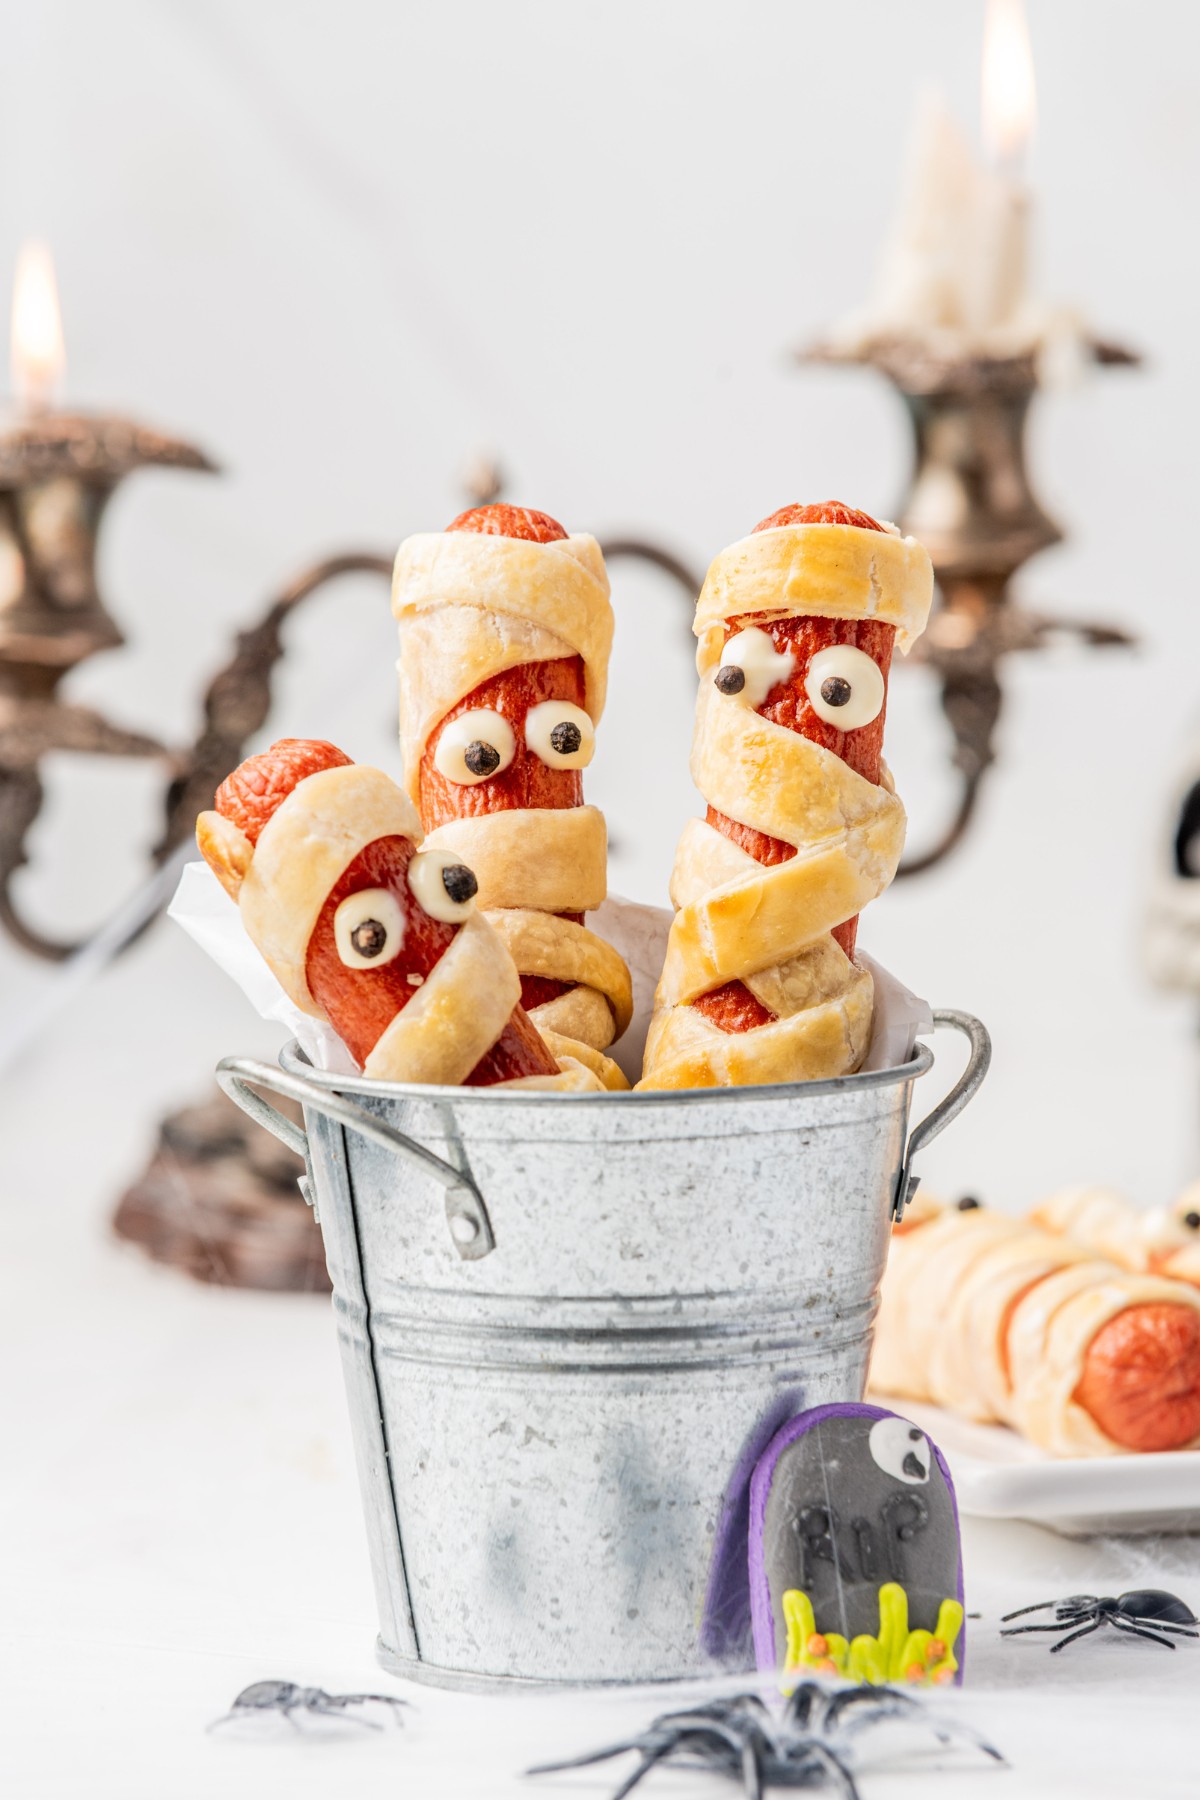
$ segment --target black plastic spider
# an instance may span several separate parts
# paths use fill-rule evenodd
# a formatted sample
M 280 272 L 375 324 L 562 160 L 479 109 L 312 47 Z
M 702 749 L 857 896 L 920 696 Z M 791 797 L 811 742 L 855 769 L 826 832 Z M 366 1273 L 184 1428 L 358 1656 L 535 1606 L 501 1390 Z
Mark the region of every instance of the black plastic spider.
M 395 1709 L 404 1707 L 407 1703 L 397 1697 L 371 1693 L 332 1695 L 317 1687 L 303 1687 L 291 1682 L 276 1680 L 263 1680 L 244 1688 L 235 1698 L 229 1713 L 211 1723 L 206 1729 L 212 1730 L 233 1720 L 267 1712 L 279 1713 L 295 1726 L 293 1714 L 297 1711 L 320 1717 L 338 1717 L 372 1729 L 382 1729 L 378 1722 L 346 1712 L 346 1707 L 372 1702 L 385 1704 Z M 397 1725 L 404 1723 L 398 1711 L 393 1713 Z
M 1164 1590 L 1130 1590 L 1117 1597 L 1075 1596 L 1025 1607 L 1003 1616 L 1002 1622 L 1050 1607 L 1055 1607 L 1055 1621 L 1013 1627 L 1000 1633 L 1004 1637 L 1026 1633 L 1067 1631 L 1067 1635 L 1049 1648 L 1054 1654 L 1078 1638 L 1097 1630 L 1106 1623 L 1124 1633 L 1148 1639 L 1175 1650 L 1174 1637 L 1197 1638 L 1200 1621 L 1181 1599 Z
M 967 1727 L 930 1714 L 914 1695 L 891 1687 L 864 1685 L 834 1690 L 810 1680 L 795 1690 L 778 1718 L 755 1693 L 746 1693 L 657 1717 L 643 1733 L 584 1756 L 531 1769 L 532 1775 L 588 1766 L 633 1750 L 641 1756 L 638 1766 L 615 1791 L 611 1800 L 623 1800 L 654 1767 L 666 1763 L 710 1770 L 740 1782 L 746 1800 L 759 1800 L 772 1787 L 797 1787 L 827 1783 L 835 1785 L 845 1800 L 860 1800 L 846 1756 L 857 1733 L 894 1718 L 931 1729 L 942 1743 L 961 1740 L 1002 1764 L 1000 1753 Z

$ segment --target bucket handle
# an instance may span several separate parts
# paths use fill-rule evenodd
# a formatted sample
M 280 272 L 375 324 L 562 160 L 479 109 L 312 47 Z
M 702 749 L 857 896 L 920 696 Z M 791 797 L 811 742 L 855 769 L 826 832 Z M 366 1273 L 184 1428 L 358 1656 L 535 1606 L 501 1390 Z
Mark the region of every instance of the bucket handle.
M 919 1182 L 919 1177 L 912 1169 L 914 1158 L 964 1109 L 983 1081 L 990 1065 L 992 1050 L 990 1035 L 982 1022 L 969 1013 L 951 1009 L 934 1009 L 933 1015 L 934 1028 L 944 1027 L 958 1031 L 969 1040 L 970 1051 L 966 1068 L 956 1084 L 934 1110 L 910 1132 L 893 1199 L 892 1217 L 895 1222 L 900 1220 Z
M 303 1077 L 258 1060 L 229 1056 L 217 1065 L 216 1078 L 223 1091 L 250 1117 L 308 1163 L 308 1141 L 305 1131 L 252 1091 L 255 1086 L 291 1098 L 375 1142 L 433 1176 L 444 1188 L 447 1225 L 456 1251 L 462 1260 L 480 1260 L 495 1248 L 495 1239 L 485 1201 L 470 1176 L 358 1105 Z M 313 1203 L 305 1181 L 301 1186 L 305 1199 Z

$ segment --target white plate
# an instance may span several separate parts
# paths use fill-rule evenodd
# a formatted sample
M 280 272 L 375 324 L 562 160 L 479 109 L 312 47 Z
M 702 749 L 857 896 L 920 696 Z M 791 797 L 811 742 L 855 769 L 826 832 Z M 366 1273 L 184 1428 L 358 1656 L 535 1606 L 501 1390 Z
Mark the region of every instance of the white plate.
M 1101 1534 L 1200 1533 L 1200 1451 L 1070 1459 L 1051 1458 L 1005 1427 L 970 1423 L 936 1407 L 883 1400 L 924 1428 L 946 1457 L 953 1475 L 960 1511 L 967 1517 L 1020 1519 L 1040 1523 L 1071 1537 Z

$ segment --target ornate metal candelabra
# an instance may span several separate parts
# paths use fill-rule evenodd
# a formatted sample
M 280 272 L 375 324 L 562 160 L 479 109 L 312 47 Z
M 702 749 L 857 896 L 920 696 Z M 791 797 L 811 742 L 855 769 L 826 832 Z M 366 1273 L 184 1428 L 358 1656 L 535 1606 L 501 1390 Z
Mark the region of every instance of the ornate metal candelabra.
M 192 834 L 195 820 L 269 713 L 272 673 L 283 652 L 282 629 L 289 614 L 311 594 L 338 576 L 362 571 L 390 577 L 391 557 L 360 552 L 331 557 L 309 569 L 271 601 L 259 623 L 238 635 L 233 655 L 207 688 L 200 733 L 191 746 L 170 746 L 60 697 L 59 684 L 85 658 L 125 641 L 96 584 L 98 538 L 108 500 L 125 476 L 152 465 L 212 473 L 215 465 L 195 447 L 117 417 L 32 416 L 0 435 L 0 923 L 26 951 L 59 962 L 82 947 L 54 939 L 21 912 L 12 881 L 26 859 L 25 840 L 42 806 L 41 759 L 51 751 L 157 758 L 164 768 L 163 830 L 152 856 L 159 865 Z M 313 1288 L 327 1284 L 318 1235 L 294 1185 L 302 1166 L 260 1133 L 249 1132 L 236 1109 L 215 1093 L 212 1102 L 171 1115 L 163 1123 L 154 1160 L 122 1202 L 115 1227 L 158 1256 L 208 1280 L 256 1286 Z
M 212 472 L 215 467 L 201 451 L 186 443 L 118 418 L 48 416 L 29 419 L 0 436 L 0 923 L 29 951 L 55 961 L 70 956 L 79 945 L 55 941 L 20 914 L 12 880 L 26 859 L 25 840 L 44 799 L 38 765 L 50 751 L 158 758 L 166 769 L 163 834 L 153 853 L 159 863 L 191 834 L 197 812 L 210 805 L 215 787 L 240 758 L 246 741 L 266 721 L 272 672 L 282 652 L 281 625 L 296 606 L 329 580 L 354 571 L 390 574 L 390 558 L 360 552 L 331 558 L 307 571 L 271 602 L 260 623 L 239 635 L 234 654 L 210 685 L 204 701 L 202 730 L 191 746 L 171 746 L 111 722 L 96 711 L 62 699 L 57 690 L 64 676 L 97 651 L 114 648 L 125 640 L 97 589 L 97 541 L 108 501 L 121 480 L 140 467 L 158 466 Z
M 887 338 L 853 351 L 822 344 L 800 352 L 801 362 L 865 364 L 879 369 L 901 394 L 914 434 L 914 470 L 897 517 L 902 529 L 920 538 L 930 551 L 938 581 L 940 602 L 912 658 L 933 667 L 940 681 L 942 707 L 951 729 L 960 788 L 956 812 L 934 845 L 901 864 L 900 876 L 918 874 L 940 863 L 961 841 L 973 817 L 984 773 L 995 759 L 995 733 L 1002 706 L 1002 666 L 1011 651 L 1041 649 L 1064 635 L 1094 646 L 1130 646 L 1135 638 L 1117 625 L 1041 614 L 1025 609 L 1011 591 L 1014 575 L 1033 556 L 1064 536 L 1033 494 L 1025 461 L 1025 428 L 1030 406 L 1040 384 L 1036 355 L 949 355 L 911 338 Z M 1139 360 L 1130 350 L 1090 339 L 1085 349 L 1099 365 L 1133 365 Z

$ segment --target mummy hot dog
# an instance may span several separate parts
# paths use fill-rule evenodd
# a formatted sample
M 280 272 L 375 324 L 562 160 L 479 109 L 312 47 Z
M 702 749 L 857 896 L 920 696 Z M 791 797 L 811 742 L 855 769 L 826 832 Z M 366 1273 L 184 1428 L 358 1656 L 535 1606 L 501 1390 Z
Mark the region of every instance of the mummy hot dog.
M 1191 1184 L 1171 1208 L 1138 1209 L 1121 1193 L 1106 1188 L 1081 1186 L 1061 1190 L 1032 1210 L 1030 1224 L 1066 1237 L 1128 1269 L 1155 1273 L 1200 1286 L 1200 1185 Z
M 392 601 L 399 626 L 401 740 L 409 790 L 428 833 L 427 847 L 447 850 L 476 870 L 480 903 L 512 954 L 522 980 L 522 1003 L 553 1049 L 585 1061 L 610 1088 L 628 1086 L 616 1065 L 601 1053 L 626 1029 L 632 1009 L 630 975 L 620 956 L 582 922 L 606 895 L 606 832 L 602 813 L 582 802 L 582 770 L 591 759 L 595 727 L 603 705 L 613 625 L 603 558 L 592 536 L 570 536 L 548 515 L 499 504 L 464 513 L 444 532 L 412 536 L 399 548 Z
M 859 1066 L 870 1039 L 873 999 L 871 976 L 854 958 L 858 912 L 891 881 L 902 850 L 905 816 L 881 757 L 888 671 L 895 640 L 905 650 L 924 628 L 932 595 L 932 568 L 924 548 L 860 512 L 832 503 L 783 509 L 715 558 L 697 606 L 699 691 L 692 757 L 692 776 L 708 804 L 707 818 L 688 822 L 677 849 L 670 893 L 677 910 L 656 998 L 641 1087 L 670 1088 L 789 1081 L 850 1073 Z
M 475 906 L 476 882 L 471 870 L 446 850 L 418 848 L 420 828 L 408 797 L 382 771 L 355 764 L 328 742 L 283 739 L 264 754 L 247 759 L 217 790 L 215 810 L 200 815 L 196 833 L 201 852 L 239 907 L 245 928 L 290 998 L 300 1009 L 329 1023 L 367 1075 L 378 1079 L 456 1085 L 597 1086 L 594 1077 L 574 1063 L 563 1071 L 519 1006 L 520 982 L 507 950 Z
M 1008 1423 L 1046 1451 L 1065 1457 L 1182 1449 L 1200 1438 L 1200 1293 L 1178 1282 L 1127 1271 L 1066 1240 L 982 1207 L 940 1209 L 928 1200 L 911 1209 L 893 1235 L 877 1326 L 870 1381 L 882 1393 L 934 1401 L 973 1419 Z

